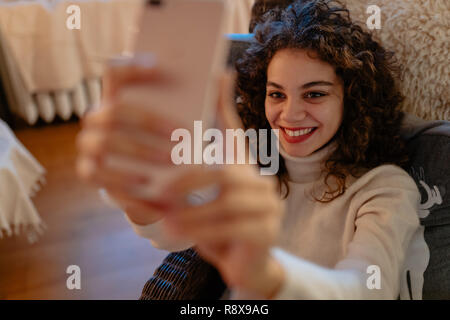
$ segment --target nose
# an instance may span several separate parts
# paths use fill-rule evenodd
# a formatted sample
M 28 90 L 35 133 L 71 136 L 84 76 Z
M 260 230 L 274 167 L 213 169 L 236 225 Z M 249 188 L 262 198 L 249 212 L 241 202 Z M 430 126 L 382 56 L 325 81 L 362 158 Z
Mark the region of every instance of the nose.
M 284 105 L 280 116 L 281 120 L 292 123 L 294 122 L 298 122 L 302 120 L 307 117 L 307 111 L 304 105 L 296 99 L 288 98 L 285 103 L 285 105 Z

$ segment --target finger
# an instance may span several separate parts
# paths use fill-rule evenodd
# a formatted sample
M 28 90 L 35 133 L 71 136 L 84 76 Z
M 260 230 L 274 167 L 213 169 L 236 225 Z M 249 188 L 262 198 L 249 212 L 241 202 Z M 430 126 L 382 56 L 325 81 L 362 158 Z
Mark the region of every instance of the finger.
M 249 188 L 261 190 L 270 189 L 274 183 L 269 179 L 264 179 L 267 177 L 260 177 L 257 172 L 253 167 L 245 167 L 242 165 L 227 165 L 219 168 L 211 169 L 205 168 L 203 167 L 190 169 L 182 173 L 173 181 L 168 185 L 162 194 L 166 197 L 175 200 L 183 201 L 188 195 L 194 191 L 216 185 L 224 192 L 228 189 L 232 189 L 238 187 L 245 188 Z
M 209 243 L 221 243 L 233 241 L 243 241 L 258 245 L 268 245 L 274 241 L 275 229 L 273 219 L 248 219 L 225 221 L 219 224 L 215 223 L 192 226 L 180 226 L 176 224 L 171 224 L 166 218 L 164 222 L 167 231 L 171 234 L 181 237 L 188 238 L 196 243 L 200 243 L 204 242 Z
M 83 130 L 78 134 L 76 143 L 80 152 L 97 160 L 98 165 L 103 165 L 104 159 L 108 154 L 119 154 L 134 159 L 144 161 L 148 161 L 160 164 L 172 164 L 170 146 L 162 140 L 152 136 L 152 142 L 146 141 L 142 141 L 136 133 L 131 132 L 127 132 L 123 130 L 120 132 L 116 131 L 94 130 Z
M 151 112 L 149 111 L 144 111 L 131 105 L 125 105 L 116 103 L 112 103 L 109 107 L 102 108 L 90 111 L 82 120 L 82 127 L 85 128 L 98 128 L 96 127 L 111 129 L 126 129 L 138 131 L 142 131 L 163 137 L 169 141 L 173 132 L 182 126 L 169 119 Z
M 94 159 L 84 156 L 80 156 L 76 162 L 76 170 L 79 177 L 88 182 L 97 186 L 106 188 L 112 192 L 121 192 L 119 193 L 131 192 L 135 188 L 148 184 L 149 180 L 149 177 L 137 175 L 99 167 Z
M 174 208 L 167 217 L 182 226 L 198 225 L 211 223 L 224 220 L 241 219 L 251 218 L 258 219 L 267 214 L 274 214 L 278 213 L 278 205 L 275 198 L 267 197 L 261 200 L 260 192 L 249 192 L 245 187 L 226 194 L 222 194 L 215 200 L 199 206 L 179 208 Z
M 127 193 L 108 191 L 109 196 L 113 198 L 115 202 L 119 203 L 120 207 L 126 211 L 135 212 L 141 212 L 145 214 L 151 213 L 149 214 L 155 215 L 162 216 L 164 211 L 167 211 L 169 207 L 169 204 L 165 203 L 147 200 L 133 197 Z

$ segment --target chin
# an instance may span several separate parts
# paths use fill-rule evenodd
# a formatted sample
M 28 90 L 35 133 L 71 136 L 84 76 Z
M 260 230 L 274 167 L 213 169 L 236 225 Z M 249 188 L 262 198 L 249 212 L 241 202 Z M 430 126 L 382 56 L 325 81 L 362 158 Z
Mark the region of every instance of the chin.
M 288 155 L 295 157 L 305 157 L 311 155 L 315 150 L 316 149 L 307 148 L 303 148 L 293 147 L 289 145 L 283 145 L 283 148 Z

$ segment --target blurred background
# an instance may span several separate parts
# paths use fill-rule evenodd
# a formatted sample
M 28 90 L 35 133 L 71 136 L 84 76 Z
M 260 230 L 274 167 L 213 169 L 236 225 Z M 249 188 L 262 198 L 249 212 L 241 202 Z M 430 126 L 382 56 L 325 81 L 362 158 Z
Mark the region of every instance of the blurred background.
M 75 138 L 80 129 L 79 121 L 88 110 L 100 103 L 105 58 L 117 55 L 128 56 L 132 47 L 132 37 L 141 0 L 0 0 L 0 299 L 138 299 L 145 283 L 168 253 L 153 248 L 148 241 L 135 235 L 120 210 L 104 202 L 97 189 L 80 181 L 75 174 Z M 366 10 L 369 5 L 378 5 L 381 10 L 381 28 L 372 32 L 389 49 L 394 50 L 403 67 L 401 88 L 406 99 L 403 105 L 404 110 L 426 120 L 450 120 L 449 62 L 450 3 L 446 0 L 342 0 L 347 4 L 353 18 L 365 25 L 368 15 Z M 288 3 L 293 1 L 281 0 L 228 0 L 231 9 L 226 33 L 248 33 L 253 4 L 260 13 L 275 3 Z M 66 271 L 70 265 L 79 266 L 81 271 L 81 289 L 68 290 L 66 282 L 70 275 Z
M 100 0 L 96 1 L 34 0 L 23 1 L 1 0 L 0 5 L 0 124 L 0 299 L 138 299 L 145 283 L 166 255 L 165 251 L 154 249 L 148 240 L 136 236 L 120 210 L 104 202 L 96 189 L 80 181 L 75 174 L 75 161 L 76 157 L 75 138 L 80 129 L 79 119 L 92 107 L 100 102 L 103 67 L 106 57 L 129 54 L 132 32 L 136 29 L 135 20 L 141 0 Z M 233 12 L 227 33 L 247 33 L 253 0 L 229 0 Z M 69 290 L 65 283 L 71 274 L 65 272 L 70 265 L 79 265 L 81 273 L 81 289 Z M 76 22 L 77 8 L 69 7 L 74 4 L 79 8 L 80 26 Z

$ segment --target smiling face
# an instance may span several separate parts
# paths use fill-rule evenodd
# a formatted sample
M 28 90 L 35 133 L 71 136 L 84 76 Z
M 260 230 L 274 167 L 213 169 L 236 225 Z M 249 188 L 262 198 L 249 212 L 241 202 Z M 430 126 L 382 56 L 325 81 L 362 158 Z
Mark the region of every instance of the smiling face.
M 318 59 L 314 59 L 307 55 L 307 51 L 300 49 L 281 49 L 274 55 L 268 66 L 265 105 L 266 116 L 272 128 L 280 130 L 280 143 L 283 149 L 290 155 L 296 157 L 304 157 L 311 154 L 329 142 L 338 130 L 341 124 L 343 116 L 343 84 L 331 65 Z

